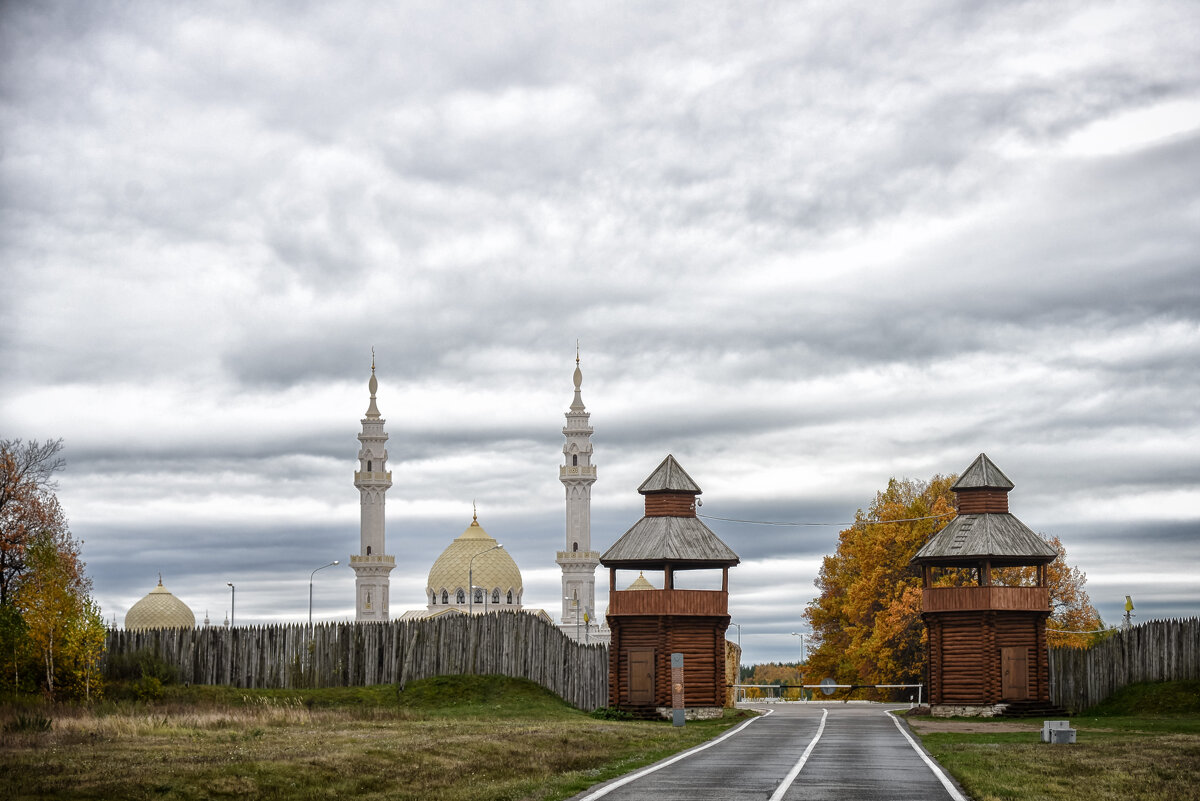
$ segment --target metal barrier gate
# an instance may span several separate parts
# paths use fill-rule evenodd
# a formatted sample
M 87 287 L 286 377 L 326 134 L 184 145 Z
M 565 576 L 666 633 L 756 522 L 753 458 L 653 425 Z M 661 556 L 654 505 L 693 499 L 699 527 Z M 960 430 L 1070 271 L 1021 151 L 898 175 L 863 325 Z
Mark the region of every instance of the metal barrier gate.
M 738 702 L 746 701 L 745 689 L 758 689 L 778 692 L 778 694 L 772 694 L 762 699 L 752 699 L 773 702 L 783 701 L 782 691 L 790 689 L 809 690 L 820 690 L 826 695 L 832 695 L 837 689 L 872 689 L 917 688 L 917 694 L 916 705 L 921 705 L 923 701 L 923 684 L 836 684 L 829 682 L 818 684 L 786 685 L 768 684 L 764 685 L 738 684 L 732 685 L 735 690 L 735 697 Z

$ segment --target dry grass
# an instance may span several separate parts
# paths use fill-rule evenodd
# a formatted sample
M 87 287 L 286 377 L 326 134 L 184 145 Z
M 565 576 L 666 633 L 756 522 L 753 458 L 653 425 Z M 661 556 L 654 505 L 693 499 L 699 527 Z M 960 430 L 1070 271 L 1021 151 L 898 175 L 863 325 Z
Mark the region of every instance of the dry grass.
M 1197 801 L 1200 797 L 1200 736 L 1193 734 L 1142 734 L 1097 733 L 1080 728 L 1076 745 L 1042 745 L 1039 731 L 1029 735 L 1008 735 L 1022 740 L 998 741 L 999 735 L 974 734 L 970 735 L 934 734 L 922 738 L 929 751 L 954 774 L 975 801 L 999 801 L 1003 799 L 1029 799 L 1033 801 L 1064 801 L 1085 798 L 1089 801 Z
M 909 721 L 931 753 L 953 773 L 975 801 L 1000 801 L 1004 799 L 1029 799 L 1036 801 L 1200 801 L 1200 681 L 1138 685 L 1124 689 L 1091 713 L 1073 718 L 1070 724 L 1078 730 L 1076 745 L 1050 745 L 1041 743 L 1041 720 L 1019 723 L 1001 720 L 972 720 L 914 719 Z
M 419 799 L 426 801 L 565 798 L 594 783 L 705 740 L 734 723 L 732 719 L 712 725 L 692 724 L 678 730 L 665 723 L 600 721 L 564 706 L 537 688 L 523 685 L 485 703 L 405 706 L 402 700 L 391 704 L 321 705 L 302 698 L 247 698 L 245 703 L 189 705 L 181 703 L 105 711 L 55 710 L 50 732 L 12 731 L 0 735 L 0 768 L 5 798 L 310 798 Z M 17 711 L 0 709 L 0 723 L 11 722 Z

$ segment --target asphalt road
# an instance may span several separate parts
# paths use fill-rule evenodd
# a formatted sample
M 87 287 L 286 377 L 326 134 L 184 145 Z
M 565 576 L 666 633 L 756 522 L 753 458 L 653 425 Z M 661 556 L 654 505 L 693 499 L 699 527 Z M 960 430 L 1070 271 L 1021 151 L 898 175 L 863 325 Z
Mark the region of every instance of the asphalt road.
M 901 705 L 811 704 L 772 704 L 750 707 L 770 712 L 708 743 L 582 793 L 574 801 L 744 801 L 750 799 L 848 801 L 918 800 L 923 801 L 966 801 L 964 796 L 886 711 L 905 707 Z

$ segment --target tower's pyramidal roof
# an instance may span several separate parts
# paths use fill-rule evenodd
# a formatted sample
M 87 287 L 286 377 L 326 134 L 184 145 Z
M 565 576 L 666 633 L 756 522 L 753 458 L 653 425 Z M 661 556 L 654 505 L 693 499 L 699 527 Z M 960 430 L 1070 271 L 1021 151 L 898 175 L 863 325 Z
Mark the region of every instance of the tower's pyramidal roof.
M 1011 490 L 1014 486 L 1013 482 L 990 460 L 985 453 L 980 453 L 977 457 L 950 489 L 956 491 L 964 489 L 983 488 L 1007 490 Z
M 668 455 L 643 483 L 638 489 L 638 493 L 645 494 L 655 492 L 680 492 L 702 494 L 702 490 L 679 464 L 672 455 Z

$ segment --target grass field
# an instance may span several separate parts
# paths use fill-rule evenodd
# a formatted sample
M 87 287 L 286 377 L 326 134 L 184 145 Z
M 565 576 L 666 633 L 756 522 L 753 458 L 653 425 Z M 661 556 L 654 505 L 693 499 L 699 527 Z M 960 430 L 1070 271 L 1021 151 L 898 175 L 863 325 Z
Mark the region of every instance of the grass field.
M 150 704 L 119 703 L 87 708 L 15 706 L 0 707 L 0 794 L 3 798 L 146 799 L 256 798 L 261 799 L 420 799 L 424 801 L 567 798 L 589 786 L 708 739 L 749 714 L 729 711 L 724 719 L 673 727 L 667 722 L 601 720 L 573 709 L 535 684 L 505 677 L 445 677 L 411 683 L 402 694 L 390 686 L 312 691 L 245 691 L 222 687 L 168 688 L 162 699 Z
M 947 768 L 975 801 L 1018 799 L 1033 801 L 1200 801 L 1200 682 L 1194 681 L 1130 686 L 1089 713 L 1071 718 L 1071 725 L 1078 730 L 1076 745 L 1049 745 L 1041 743 L 1041 719 L 1026 721 L 1020 726 L 1006 720 L 964 720 L 956 727 L 971 731 L 936 731 L 957 726 L 940 726 L 931 718 L 909 719 L 928 750 Z

